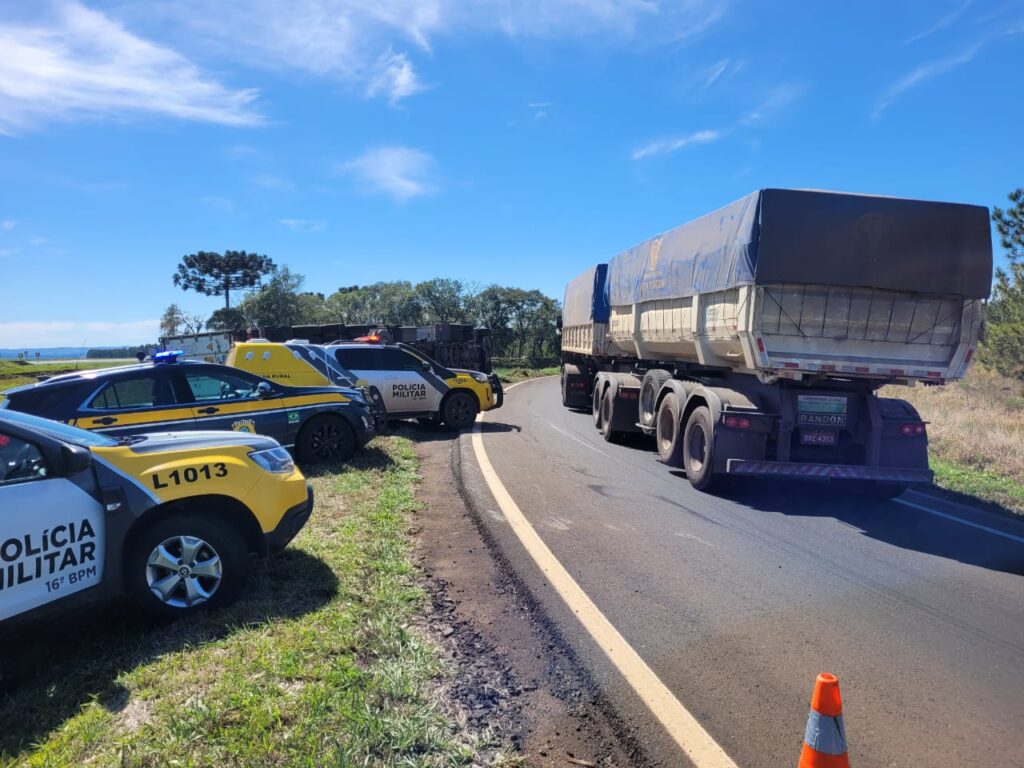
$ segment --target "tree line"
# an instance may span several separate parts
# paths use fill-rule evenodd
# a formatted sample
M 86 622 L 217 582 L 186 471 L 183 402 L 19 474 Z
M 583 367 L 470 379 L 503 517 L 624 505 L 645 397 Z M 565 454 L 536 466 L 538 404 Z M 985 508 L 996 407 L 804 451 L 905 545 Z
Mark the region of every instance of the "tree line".
M 560 312 L 560 303 L 538 291 L 493 284 L 482 288 L 452 278 L 436 278 L 417 283 L 406 281 L 379 282 L 369 285 L 342 286 L 330 294 L 304 290 L 305 276 L 275 264 L 268 256 L 231 250 L 223 254 L 201 252 L 184 257 L 172 280 L 183 289 L 225 298 L 225 305 L 206 318 L 184 313 L 176 303 L 167 308 L 161 320 L 161 336 L 197 333 L 203 330 L 231 330 L 266 327 L 327 324 L 424 326 L 439 323 L 466 324 L 490 328 L 494 355 L 524 358 L 553 357 L 559 352 L 556 322 Z M 232 292 L 244 294 L 235 306 L 231 305 Z

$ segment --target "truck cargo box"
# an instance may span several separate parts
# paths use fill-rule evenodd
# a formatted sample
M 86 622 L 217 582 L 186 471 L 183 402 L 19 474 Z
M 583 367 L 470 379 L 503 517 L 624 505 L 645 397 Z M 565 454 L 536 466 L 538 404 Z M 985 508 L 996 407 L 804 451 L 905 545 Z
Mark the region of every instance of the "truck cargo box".
M 563 351 L 585 355 L 602 356 L 607 352 L 607 326 L 609 315 L 607 288 L 607 264 L 600 264 L 589 269 L 567 285 L 563 302 L 561 343 Z
M 992 275 L 992 253 L 988 211 L 985 207 L 816 191 L 764 189 L 614 256 L 607 268 L 608 344 L 563 333 L 563 349 L 596 355 L 605 354 L 715 366 L 768 377 L 802 378 L 806 374 L 854 378 L 946 380 L 962 377 L 979 336 L 983 301 L 989 294 Z M 586 299 L 586 283 L 597 284 L 597 268 L 575 279 L 567 288 L 563 325 L 570 329 L 590 323 L 597 334 L 597 289 Z

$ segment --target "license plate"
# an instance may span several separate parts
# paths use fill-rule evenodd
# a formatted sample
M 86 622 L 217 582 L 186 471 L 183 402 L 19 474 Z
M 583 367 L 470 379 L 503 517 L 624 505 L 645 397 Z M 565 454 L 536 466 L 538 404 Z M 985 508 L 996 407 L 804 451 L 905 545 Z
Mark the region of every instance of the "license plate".
M 798 425 L 817 426 L 831 426 L 842 427 L 847 425 L 847 398 L 843 396 L 805 395 L 797 395 Z
M 837 432 L 830 430 L 809 430 L 805 429 L 800 432 L 801 443 L 807 445 L 827 445 L 829 446 L 837 444 Z

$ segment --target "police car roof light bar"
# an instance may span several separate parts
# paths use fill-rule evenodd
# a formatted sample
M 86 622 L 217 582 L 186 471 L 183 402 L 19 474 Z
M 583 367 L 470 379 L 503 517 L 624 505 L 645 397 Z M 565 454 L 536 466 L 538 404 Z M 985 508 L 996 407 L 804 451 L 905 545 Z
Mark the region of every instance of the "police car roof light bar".
M 170 350 L 154 353 L 152 356 L 153 363 L 175 363 L 179 358 L 185 354 L 183 350 Z

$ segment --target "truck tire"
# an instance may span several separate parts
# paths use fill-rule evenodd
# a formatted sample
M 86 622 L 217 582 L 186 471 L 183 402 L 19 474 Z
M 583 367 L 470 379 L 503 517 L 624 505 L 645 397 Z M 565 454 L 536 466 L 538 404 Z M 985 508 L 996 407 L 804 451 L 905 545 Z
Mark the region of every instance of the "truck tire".
M 709 490 L 714 481 L 713 467 L 714 463 L 714 429 L 710 410 L 705 406 L 699 406 L 691 412 L 683 434 L 684 456 L 684 469 L 691 484 L 696 490 L 704 491 Z
M 442 409 L 443 421 L 448 428 L 459 431 L 472 427 L 478 413 L 478 405 L 475 398 L 471 393 L 463 391 L 455 391 L 448 395 L 443 404 Z
M 614 421 L 614 399 L 612 387 L 607 387 L 601 403 L 601 421 L 600 430 L 603 437 L 606 442 L 613 442 L 618 440 L 621 436 L 621 432 L 611 428 Z
M 355 439 L 352 429 L 341 417 L 327 415 L 313 417 L 301 430 L 296 441 L 296 452 L 301 462 L 311 464 L 342 461 L 348 461 L 355 453 Z
M 681 468 L 683 464 L 683 446 L 681 418 L 681 405 L 675 392 L 669 391 L 663 398 L 657 412 L 655 421 L 656 431 L 656 441 L 660 458 L 663 463 L 672 468 Z
M 602 430 L 602 410 L 603 392 L 602 388 L 603 380 L 599 379 L 595 382 L 592 395 L 592 414 L 595 427 Z
M 568 395 L 567 378 L 570 375 L 580 375 L 581 373 L 578 366 L 574 365 L 564 365 L 561 372 L 561 388 L 562 406 L 569 408 L 578 407 L 570 404 Z
M 639 396 L 639 423 L 645 427 L 655 427 L 657 396 L 665 382 L 671 378 L 671 374 L 667 370 L 655 369 L 647 372 L 643 379 Z
M 139 606 L 148 613 L 165 618 L 174 618 L 228 605 L 239 597 L 247 581 L 251 565 L 249 552 L 242 532 L 220 517 L 192 514 L 184 512 L 157 521 L 132 537 L 125 559 L 125 573 L 126 585 Z

